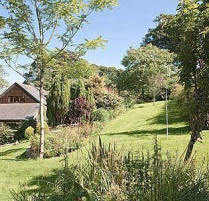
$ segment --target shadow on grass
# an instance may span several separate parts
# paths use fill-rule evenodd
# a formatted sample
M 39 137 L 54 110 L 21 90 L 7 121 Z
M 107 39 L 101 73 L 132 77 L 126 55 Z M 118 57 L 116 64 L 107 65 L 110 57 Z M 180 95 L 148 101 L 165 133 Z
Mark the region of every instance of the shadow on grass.
M 6 151 L 0 152 L 0 157 L 9 155 L 10 154 L 18 152 L 22 150 L 22 151 L 26 149 L 23 148 L 19 148 L 15 149 L 11 149 Z
M 137 105 L 136 107 L 135 105 L 133 109 L 139 108 L 143 108 L 145 107 L 141 105 Z
M 182 116 L 182 115 L 174 102 L 170 101 L 168 103 L 168 113 L 169 121 L 169 125 L 172 125 L 180 123 L 186 123 L 186 118 Z M 165 107 L 161 109 L 160 114 L 153 118 L 149 119 L 150 121 L 151 119 L 152 124 L 158 124 L 165 125 L 166 123 L 166 118 L 165 118 L 166 116 Z
M 108 136 L 119 135 L 123 135 L 139 137 L 144 136 L 156 134 L 157 135 L 165 135 L 166 133 L 166 127 L 165 129 L 153 130 L 137 130 L 126 132 L 114 133 L 110 133 L 104 134 Z M 170 128 L 169 130 L 169 134 L 172 135 L 184 135 L 188 133 L 189 129 L 188 125 L 183 127 L 175 128 Z
M 0 158 L 1 156 L 0 160 L 11 161 L 25 161 L 29 159 L 26 157 L 26 149 L 24 148 L 17 148 L 15 149 L 11 149 L 6 151 L 0 152 Z M 20 152 L 21 154 L 15 157 L 16 156 L 13 156 L 13 154 L 18 153 L 16 152 Z M 7 157 L 9 155 L 11 154 L 12 154 L 12 158 L 11 156 L 11 158 L 4 158 L 2 157 Z
M 62 172 L 62 170 L 54 169 L 56 170 L 52 170 L 52 172 L 50 175 L 46 176 L 38 176 L 33 178 L 25 184 L 20 184 L 20 187 L 18 191 L 12 191 L 12 195 L 13 194 L 19 195 L 19 191 L 25 192 L 23 193 L 30 196 L 32 195 L 39 194 L 43 194 L 47 193 L 48 194 L 52 193 L 54 188 L 54 184 L 57 179 Z

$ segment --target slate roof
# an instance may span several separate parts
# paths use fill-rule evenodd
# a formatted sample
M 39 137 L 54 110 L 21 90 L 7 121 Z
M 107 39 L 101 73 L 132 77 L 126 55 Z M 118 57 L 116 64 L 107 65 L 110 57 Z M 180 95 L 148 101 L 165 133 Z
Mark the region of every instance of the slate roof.
M 39 111 L 39 103 L 16 103 L 14 104 L 0 104 L 0 121 L 19 121 L 23 120 L 28 117 L 36 117 Z
M 40 101 L 39 90 L 35 87 L 31 85 L 28 85 L 20 83 L 15 83 L 18 85 L 26 91 L 32 96 L 39 102 Z

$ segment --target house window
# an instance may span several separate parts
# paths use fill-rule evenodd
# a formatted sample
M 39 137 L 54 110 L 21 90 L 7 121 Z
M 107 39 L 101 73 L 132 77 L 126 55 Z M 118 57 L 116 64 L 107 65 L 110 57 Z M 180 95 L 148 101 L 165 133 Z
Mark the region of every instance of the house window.
M 8 96 L 8 103 L 25 103 L 25 96 Z

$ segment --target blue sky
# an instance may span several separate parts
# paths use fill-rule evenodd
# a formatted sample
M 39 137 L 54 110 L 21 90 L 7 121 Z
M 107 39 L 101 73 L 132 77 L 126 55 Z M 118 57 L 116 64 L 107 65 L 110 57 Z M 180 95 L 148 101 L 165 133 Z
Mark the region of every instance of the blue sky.
M 111 11 L 107 10 L 105 12 L 93 13 L 89 18 L 90 24 L 86 25 L 84 29 L 79 32 L 75 39 L 76 41 L 81 43 L 84 38 L 93 39 L 101 35 L 104 39 L 108 40 L 108 42 L 105 49 L 99 49 L 94 51 L 88 52 L 84 58 L 88 60 L 90 63 L 94 63 L 99 65 L 108 66 L 114 66 L 118 68 L 122 68 L 121 63 L 122 58 L 126 51 L 130 46 L 139 47 L 145 34 L 146 34 L 149 28 L 154 27 L 153 21 L 155 17 L 162 13 L 169 14 L 175 13 L 176 8 L 179 0 L 120 0 L 119 3 L 120 5 L 112 10 Z M 9 76 L 5 78 L 11 83 L 24 81 L 19 75 L 15 73 L 11 70 L 7 69 Z

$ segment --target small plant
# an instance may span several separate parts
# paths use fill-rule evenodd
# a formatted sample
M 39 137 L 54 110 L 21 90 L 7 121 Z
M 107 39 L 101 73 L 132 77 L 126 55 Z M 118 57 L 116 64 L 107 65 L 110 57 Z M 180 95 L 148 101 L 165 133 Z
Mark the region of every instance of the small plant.
M 124 104 L 126 108 L 133 108 L 136 102 L 134 98 L 133 97 L 129 97 L 124 100 Z
M 36 126 L 36 120 L 35 120 L 32 118 L 27 118 L 26 120 L 21 122 L 19 126 L 19 128 L 15 136 L 16 141 L 17 140 L 21 140 L 25 138 L 25 130 L 29 127 L 30 127 L 34 128 L 34 132 L 35 134 Z
M 44 124 L 44 130 L 47 135 L 49 132 L 49 127 L 47 123 L 45 121 Z M 41 126 L 40 127 L 40 122 L 39 122 L 36 127 L 36 133 L 40 134 Z
M 0 145 L 5 145 L 3 144 L 11 143 L 15 142 L 15 133 L 10 128 L 6 126 L 2 126 L 1 128 L 0 126 Z
M 93 112 L 93 117 L 94 121 L 97 121 L 105 123 L 106 122 L 110 119 L 110 115 L 108 111 L 103 108 L 101 108 L 97 109 L 97 110 Z
M 24 135 L 26 139 L 30 139 L 33 135 L 34 137 L 34 128 L 30 126 L 31 127 L 28 127 L 25 131 L 25 135 Z

